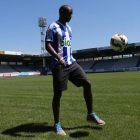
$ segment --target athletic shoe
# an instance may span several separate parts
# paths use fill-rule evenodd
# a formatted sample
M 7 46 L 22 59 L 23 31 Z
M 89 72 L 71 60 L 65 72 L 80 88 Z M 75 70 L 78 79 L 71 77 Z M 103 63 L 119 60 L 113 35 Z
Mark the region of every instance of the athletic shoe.
M 54 132 L 61 135 L 66 135 L 66 134 L 61 127 L 60 121 L 59 123 L 55 124 L 54 127 Z
M 94 111 L 92 114 L 88 114 L 87 117 L 86 121 L 89 122 L 94 123 L 98 125 L 104 125 L 106 123 L 98 117 L 95 113 Z

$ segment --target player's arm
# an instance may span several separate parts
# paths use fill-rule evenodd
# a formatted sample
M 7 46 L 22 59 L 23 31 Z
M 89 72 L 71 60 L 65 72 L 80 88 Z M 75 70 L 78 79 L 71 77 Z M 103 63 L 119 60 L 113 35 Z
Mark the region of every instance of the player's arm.
M 58 59 L 59 63 L 59 65 L 64 65 L 62 66 L 66 67 L 66 63 L 64 59 L 62 58 L 64 57 L 62 57 L 58 54 L 57 53 L 52 46 L 52 42 L 48 41 L 45 42 L 45 47 L 48 52 L 54 57 Z

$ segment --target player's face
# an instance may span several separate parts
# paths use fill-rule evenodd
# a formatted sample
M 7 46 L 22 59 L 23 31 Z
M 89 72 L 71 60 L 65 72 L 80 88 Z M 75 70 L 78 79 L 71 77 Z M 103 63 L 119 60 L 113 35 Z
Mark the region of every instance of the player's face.
M 67 12 L 66 10 L 64 17 L 66 22 L 69 22 L 71 20 L 73 12 L 73 9 L 71 8 L 69 8 Z

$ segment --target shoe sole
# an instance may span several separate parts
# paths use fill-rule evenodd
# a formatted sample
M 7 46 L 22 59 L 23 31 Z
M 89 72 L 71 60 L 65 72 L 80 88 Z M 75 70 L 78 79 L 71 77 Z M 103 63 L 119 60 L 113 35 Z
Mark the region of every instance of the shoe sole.
M 54 131 L 56 134 L 61 135 L 66 135 L 66 133 L 61 134 L 61 133 Z
M 90 123 L 95 123 L 97 125 L 104 125 L 106 123 L 103 124 L 97 123 L 93 121 L 85 120 Z

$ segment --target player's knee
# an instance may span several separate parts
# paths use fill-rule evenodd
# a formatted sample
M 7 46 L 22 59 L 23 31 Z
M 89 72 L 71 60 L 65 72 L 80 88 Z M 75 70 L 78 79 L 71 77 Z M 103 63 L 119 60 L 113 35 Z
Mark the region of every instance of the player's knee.
M 83 86 L 85 88 L 91 88 L 91 82 L 89 80 L 85 80 Z

